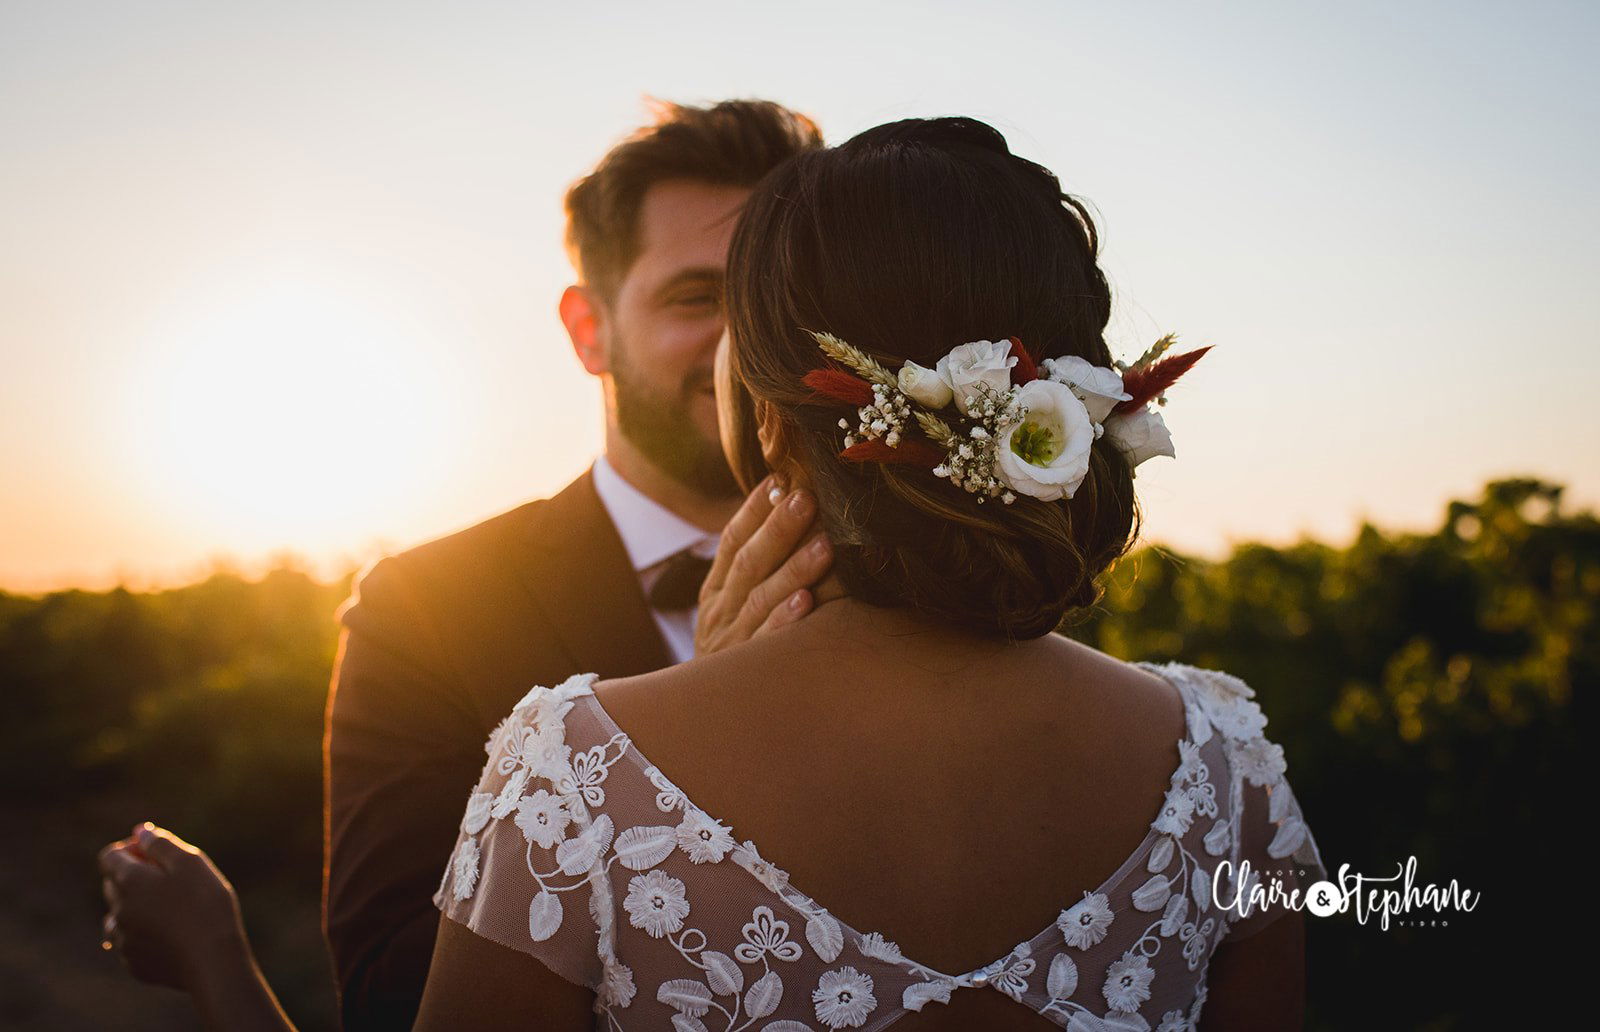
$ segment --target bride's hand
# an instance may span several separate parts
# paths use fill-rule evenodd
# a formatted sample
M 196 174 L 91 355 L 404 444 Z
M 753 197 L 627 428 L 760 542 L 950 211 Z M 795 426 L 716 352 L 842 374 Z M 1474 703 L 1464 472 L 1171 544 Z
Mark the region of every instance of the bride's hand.
M 145 822 L 128 838 L 109 844 L 98 856 L 107 908 L 105 939 L 118 951 L 131 974 L 141 980 L 195 993 L 217 967 L 236 964 L 250 953 L 234 888 L 203 852 L 169 832 Z
M 810 588 L 822 579 L 832 563 L 832 550 L 825 536 L 811 528 L 816 509 L 814 498 L 805 489 L 784 493 L 772 476 L 758 485 L 723 531 L 716 556 L 700 592 L 695 641 L 696 655 L 703 655 L 739 644 L 764 631 L 789 624 L 807 615 L 815 602 Z

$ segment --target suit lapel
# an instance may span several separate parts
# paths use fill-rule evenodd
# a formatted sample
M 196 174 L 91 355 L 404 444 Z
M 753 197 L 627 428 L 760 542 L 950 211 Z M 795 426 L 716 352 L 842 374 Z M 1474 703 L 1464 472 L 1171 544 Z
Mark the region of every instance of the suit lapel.
M 673 659 L 654 620 L 619 535 L 593 485 L 592 471 L 587 471 L 541 507 L 540 518 L 530 525 L 523 570 L 525 586 L 579 669 L 572 672 L 596 672 L 607 678 L 626 677 L 649 672 L 672 664 Z

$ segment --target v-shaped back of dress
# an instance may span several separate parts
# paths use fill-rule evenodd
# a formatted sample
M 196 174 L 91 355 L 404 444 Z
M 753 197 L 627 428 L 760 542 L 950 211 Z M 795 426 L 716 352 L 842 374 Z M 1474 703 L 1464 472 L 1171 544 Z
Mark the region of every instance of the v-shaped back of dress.
M 1175 664 L 1141 666 L 1174 684 L 1184 699 L 1187 726 L 1168 792 L 1142 843 L 1100 887 L 1062 905 L 1057 919 L 990 963 L 960 974 L 943 973 L 906 956 L 884 933 L 853 929 L 794 884 L 774 860 L 694 803 L 633 746 L 593 694 L 594 674 L 530 692 L 488 739 L 488 763 L 468 803 L 455 851 L 435 899 L 445 916 L 502 945 L 533 955 L 561 976 L 596 991 L 596 1028 L 795 1032 L 801 1029 L 884 1029 L 909 1011 L 949 1002 L 953 992 L 995 990 L 1076 1032 L 1106 1029 L 1192 1029 L 1205 998 L 1206 963 L 1220 942 L 1258 930 L 1284 909 L 1229 905 L 1268 872 L 1289 891 L 1325 877 L 1318 852 L 1284 776 L 1283 751 L 1264 738 L 1265 719 L 1245 683 L 1224 673 Z M 1254 869 L 1241 882 L 1241 860 Z

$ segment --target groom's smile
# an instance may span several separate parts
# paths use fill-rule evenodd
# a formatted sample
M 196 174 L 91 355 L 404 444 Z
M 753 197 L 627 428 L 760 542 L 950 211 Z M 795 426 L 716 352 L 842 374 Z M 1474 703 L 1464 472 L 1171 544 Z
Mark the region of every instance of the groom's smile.
M 718 440 L 712 376 L 713 355 L 723 330 L 723 272 L 733 225 L 749 191 L 745 188 L 682 181 L 657 184 L 647 192 L 639 214 L 639 255 L 621 284 L 614 308 L 615 326 L 631 349 L 630 363 L 642 363 L 656 373 L 650 378 L 663 389 L 676 386 L 704 440 L 713 444 Z
M 724 267 L 734 225 L 750 189 L 674 178 L 649 186 L 640 203 L 630 263 L 613 289 L 594 284 L 570 289 L 563 301 L 563 316 L 585 369 L 603 379 L 608 397 L 608 453 L 628 475 L 649 476 L 637 466 L 645 462 L 663 477 L 706 499 L 732 499 L 739 493 L 721 450 L 714 390 L 714 355 L 724 328 L 723 293 Z

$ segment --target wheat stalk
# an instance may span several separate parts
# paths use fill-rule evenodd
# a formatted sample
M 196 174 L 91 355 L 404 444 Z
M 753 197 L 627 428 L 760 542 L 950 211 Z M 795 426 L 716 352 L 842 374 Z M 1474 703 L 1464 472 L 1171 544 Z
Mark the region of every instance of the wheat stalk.
M 1128 367 L 1132 369 L 1142 368 L 1158 359 L 1176 343 L 1176 334 L 1169 333 L 1160 338 L 1135 361 Z
M 956 434 L 944 421 L 934 414 L 918 409 L 914 414 L 925 435 L 937 445 L 948 449 L 956 439 Z
M 827 356 L 846 366 L 868 381 L 891 387 L 898 388 L 898 378 L 866 353 L 829 333 L 807 330 Z

